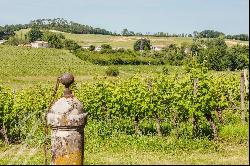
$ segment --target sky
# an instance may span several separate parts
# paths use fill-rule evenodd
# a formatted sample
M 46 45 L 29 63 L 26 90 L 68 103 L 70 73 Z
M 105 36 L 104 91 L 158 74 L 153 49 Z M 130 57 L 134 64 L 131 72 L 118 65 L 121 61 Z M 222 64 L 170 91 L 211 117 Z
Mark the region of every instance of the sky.
M 193 33 L 193 31 L 201 31 L 207 29 L 217 30 L 226 34 L 237 34 L 242 33 L 249 34 L 249 0 L 0 0 L 0 25 L 13 24 L 22 24 L 29 23 L 31 20 L 45 18 L 62 18 L 79 23 L 101 28 L 114 32 L 120 33 L 125 28 L 126 28 L 135 32 L 150 33 L 160 32 L 177 33 Z

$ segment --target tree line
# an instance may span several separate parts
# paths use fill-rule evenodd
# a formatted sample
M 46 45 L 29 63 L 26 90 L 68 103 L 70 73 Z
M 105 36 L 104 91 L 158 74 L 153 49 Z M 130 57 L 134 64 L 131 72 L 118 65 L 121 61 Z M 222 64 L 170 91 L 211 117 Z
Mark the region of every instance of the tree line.
M 232 39 L 244 41 L 249 41 L 249 36 L 246 34 L 229 35 L 226 35 L 222 32 L 211 30 L 204 30 L 200 32 L 196 31 L 194 31 L 193 34 L 195 38 L 216 38 L 222 36 L 226 38 L 227 39 Z
M 227 35 L 221 32 L 212 30 L 204 30 L 200 32 L 196 31 L 193 32 L 193 34 L 181 33 L 177 34 L 175 33 L 171 34 L 171 33 L 162 32 L 152 33 L 153 34 L 148 33 L 144 34 L 140 32 L 136 32 L 129 30 L 125 27 L 121 32 L 121 33 L 112 32 L 105 29 L 92 27 L 92 26 L 80 24 L 72 21 L 68 21 L 62 18 L 56 18 L 52 19 L 39 19 L 33 20 L 28 24 L 22 24 L 10 25 L 0 26 L 0 39 L 7 39 L 15 34 L 14 32 L 23 29 L 31 28 L 32 27 L 36 27 L 41 29 L 50 30 L 50 29 L 76 34 L 101 34 L 105 35 L 124 36 L 144 36 L 167 37 L 184 37 L 205 38 L 215 38 L 220 36 L 224 36 L 227 39 L 232 39 L 245 41 L 249 41 L 249 37 L 248 34 L 245 34 Z

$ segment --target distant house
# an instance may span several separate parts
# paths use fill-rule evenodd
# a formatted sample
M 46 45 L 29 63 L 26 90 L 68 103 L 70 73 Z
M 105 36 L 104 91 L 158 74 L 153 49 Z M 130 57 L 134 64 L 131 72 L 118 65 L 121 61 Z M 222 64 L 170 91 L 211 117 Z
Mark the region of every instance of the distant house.
M 89 49 L 90 46 L 82 46 L 81 48 L 85 49 Z
M 125 49 L 122 47 L 117 47 L 115 48 L 111 48 L 114 50 Z
M 18 47 L 32 47 L 32 45 L 30 44 L 19 44 Z
M 95 51 L 101 51 L 102 47 L 101 49 L 101 46 L 97 46 L 96 48 L 95 46 Z
M 157 51 L 161 51 L 162 49 L 162 47 L 156 46 L 151 46 L 151 50 Z
M 30 44 L 25 44 L 22 46 L 27 47 L 32 47 L 32 45 Z
M 7 40 L 0 40 L 0 44 L 2 44 Z
M 42 41 L 35 41 L 31 43 L 31 47 L 36 48 L 48 48 L 49 47 L 48 42 Z

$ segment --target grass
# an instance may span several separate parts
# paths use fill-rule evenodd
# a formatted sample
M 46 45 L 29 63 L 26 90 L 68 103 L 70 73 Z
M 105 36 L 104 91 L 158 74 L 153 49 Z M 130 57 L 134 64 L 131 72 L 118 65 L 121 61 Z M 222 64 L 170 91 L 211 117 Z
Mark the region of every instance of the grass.
M 210 140 L 204 137 L 193 139 L 181 137 L 177 138 L 173 133 L 163 137 L 159 137 L 154 134 L 139 136 L 133 134 L 128 135 L 123 132 L 112 131 L 111 135 L 107 134 L 110 132 L 107 124 L 104 122 L 89 120 L 89 121 L 85 128 L 84 154 L 85 160 L 85 164 L 90 165 L 116 165 L 120 164 L 141 165 L 174 165 L 178 164 L 197 165 L 247 165 L 249 162 L 249 136 L 248 138 L 249 125 L 233 124 L 226 124 L 220 128 L 219 140 Z M 29 144 L 24 143 L 18 144 L 6 145 L 0 142 L 0 164 L 4 165 L 13 164 L 21 165 L 22 164 L 44 165 L 44 157 L 43 146 L 37 143 Z M 100 135 L 107 133 L 106 134 L 104 137 Z M 50 160 L 50 150 L 49 153 L 49 162 Z
M 85 140 L 87 147 L 85 147 L 85 164 L 94 165 L 98 165 L 103 164 L 107 165 L 130 164 L 137 165 L 141 164 L 144 165 L 162 165 L 185 164 L 200 164 L 210 165 L 214 164 L 233 165 L 246 165 L 249 161 L 249 153 L 247 144 L 235 144 L 207 141 L 200 141 L 200 144 L 208 143 L 208 150 L 204 149 L 192 149 L 186 150 L 176 146 L 174 142 L 169 142 L 164 139 L 144 137 L 140 138 L 125 136 L 117 136 L 101 142 L 102 141 L 97 142 L 98 147 L 93 147 L 95 141 L 91 140 Z M 8 146 L 0 147 L 1 156 L 0 154 L 0 164 L 6 165 L 9 164 L 31 164 L 40 165 L 44 164 L 44 155 L 42 147 L 19 145 L 12 145 Z M 162 148 L 163 149 L 147 149 L 147 147 L 142 148 L 142 146 L 146 146 L 154 143 L 166 146 L 177 147 L 171 150 Z M 188 143 L 194 144 L 194 141 Z

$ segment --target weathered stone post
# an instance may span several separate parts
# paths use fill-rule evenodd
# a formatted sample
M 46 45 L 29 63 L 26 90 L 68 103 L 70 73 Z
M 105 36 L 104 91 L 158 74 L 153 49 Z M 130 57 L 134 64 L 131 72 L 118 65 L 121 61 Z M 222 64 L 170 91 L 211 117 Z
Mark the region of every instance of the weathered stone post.
M 55 102 L 47 116 L 48 123 L 52 128 L 51 144 L 52 150 L 52 160 L 51 165 L 83 165 L 84 151 L 84 127 L 86 123 L 87 119 L 87 113 L 84 112 L 83 106 L 78 99 L 74 97 L 69 87 L 74 81 L 73 75 L 68 73 L 64 73 L 60 78 L 60 82 L 65 85 L 64 96 Z

